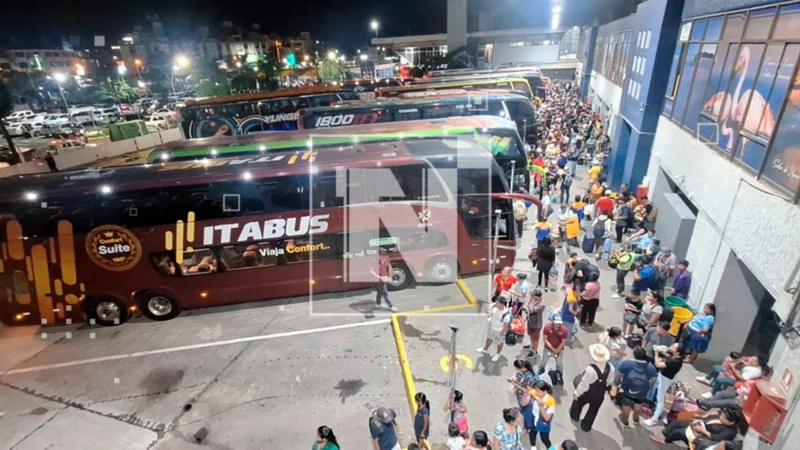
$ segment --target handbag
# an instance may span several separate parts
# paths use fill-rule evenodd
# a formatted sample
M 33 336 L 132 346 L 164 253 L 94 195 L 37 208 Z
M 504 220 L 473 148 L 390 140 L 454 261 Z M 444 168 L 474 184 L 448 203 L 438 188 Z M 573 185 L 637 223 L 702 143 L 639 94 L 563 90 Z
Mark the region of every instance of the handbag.
M 505 336 L 505 344 L 509 346 L 513 346 L 516 345 L 517 341 L 517 336 L 512 332 L 508 332 Z
M 625 311 L 624 315 L 623 316 L 623 321 L 626 323 L 631 324 L 635 324 L 637 319 L 637 314 L 630 311 Z

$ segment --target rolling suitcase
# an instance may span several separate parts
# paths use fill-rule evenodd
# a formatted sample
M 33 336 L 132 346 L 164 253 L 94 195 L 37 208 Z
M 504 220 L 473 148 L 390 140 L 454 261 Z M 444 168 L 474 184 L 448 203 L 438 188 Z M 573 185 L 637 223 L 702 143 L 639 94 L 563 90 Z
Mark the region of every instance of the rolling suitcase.
M 581 246 L 582 249 L 584 253 L 588 254 L 592 254 L 594 251 L 594 244 L 595 240 L 592 236 L 586 235 L 583 239 Z

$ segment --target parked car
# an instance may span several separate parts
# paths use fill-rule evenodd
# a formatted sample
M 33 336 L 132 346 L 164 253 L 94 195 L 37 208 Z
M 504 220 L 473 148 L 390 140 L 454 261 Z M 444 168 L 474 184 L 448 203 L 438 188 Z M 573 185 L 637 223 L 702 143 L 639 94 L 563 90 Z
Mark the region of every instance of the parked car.
M 170 128 L 170 120 L 174 120 L 171 115 L 167 116 L 154 114 L 155 115 L 150 116 L 145 123 L 147 128 L 151 132 L 157 132 L 161 130 L 165 130 Z
M 9 123 L 12 123 L 25 120 L 26 119 L 34 117 L 36 115 L 33 111 L 29 110 L 22 110 L 18 111 L 15 111 L 4 119 Z
M 43 125 L 41 130 L 41 134 L 45 136 L 52 136 L 58 133 L 59 127 L 60 125 L 69 121 L 69 115 L 61 113 L 59 114 L 50 114 L 45 117 Z
M 103 123 L 115 123 L 122 120 L 122 115 L 119 108 L 116 106 L 112 106 L 110 107 L 104 107 L 100 109 L 100 116 L 99 120 Z M 95 117 L 96 121 L 99 118 Z
M 25 133 L 25 128 L 23 123 L 18 121 L 7 124 L 6 128 L 10 136 L 14 137 L 17 136 L 23 136 Z
M 69 120 L 85 126 L 92 125 L 101 125 L 109 122 L 101 109 L 93 107 L 83 107 L 81 108 L 76 108 L 71 111 L 69 115 Z
M 55 138 L 62 138 L 87 141 L 87 137 L 85 135 L 85 128 L 81 125 L 75 122 L 68 121 L 53 125 L 47 128 L 48 136 L 51 136 Z

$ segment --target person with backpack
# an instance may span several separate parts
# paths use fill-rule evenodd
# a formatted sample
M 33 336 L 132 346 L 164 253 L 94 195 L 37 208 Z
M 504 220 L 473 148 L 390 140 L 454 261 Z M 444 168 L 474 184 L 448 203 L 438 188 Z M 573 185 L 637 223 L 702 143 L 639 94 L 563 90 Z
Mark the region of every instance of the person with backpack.
M 527 321 L 527 332 L 530 338 L 531 343 L 527 346 L 522 347 L 529 350 L 527 357 L 532 358 L 538 356 L 538 350 L 541 333 L 543 326 L 543 317 L 545 306 L 542 296 L 542 292 L 538 289 L 534 290 L 529 302 L 525 307 L 528 314 Z
M 618 394 L 618 402 L 621 411 L 618 417 L 623 426 L 630 427 L 629 419 L 633 411 L 633 422 L 637 425 L 640 421 L 640 417 L 643 413 L 642 408 L 643 403 L 650 389 L 652 382 L 657 376 L 658 372 L 654 365 L 647 361 L 647 357 L 645 349 L 640 346 L 633 349 L 634 360 L 628 360 L 622 361 L 619 365 L 619 373 L 623 376 L 620 385 L 621 390 Z
M 527 208 L 524 201 L 519 199 L 513 201 L 514 216 L 516 227 L 516 233 L 518 239 L 522 239 L 524 228 L 525 223 L 527 220 Z
M 573 400 L 569 412 L 570 418 L 574 421 L 580 421 L 580 427 L 585 432 L 590 432 L 606 394 L 612 387 L 616 378 L 616 371 L 609 361 L 611 354 L 605 345 L 597 343 L 589 346 L 590 355 L 595 362 L 589 365 L 582 373 L 575 389 Z M 588 404 L 588 409 L 582 420 L 580 417 L 583 410 Z
M 592 224 L 592 233 L 594 240 L 595 254 L 595 258 L 599 260 L 602 256 L 602 252 L 606 237 L 613 235 L 612 228 L 612 222 L 606 214 L 602 213 L 595 218 Z
M 564 167 L 564 175 L 562 179 L 561 190 L 559 200 L 560 203 L 565 204 L 569 201 L 570 197 L 570 193 L 571 187 L 573 183 L 573 173 L 569 167 Z M 577 162 L 577 156 L 575 160 Z
M 622 248 L 615 253 L 609 260 L 609 267 L 616 265 L 616 292 L 610 297 L 615 298 L 620 298 L 624 295 L 625 287 L 625 279 L 627 275 L 631 270 L 636 259 L 636 256 L 630 244 L 623 244 Z
M 373 441 L 373 446 L 374 450 L 401 450 L 397 435 L 399 430 L 396 420 L 396 414 L 394 410 L 384 407 L 380 407 L 374 411 L 369 420 L 370 433 Z

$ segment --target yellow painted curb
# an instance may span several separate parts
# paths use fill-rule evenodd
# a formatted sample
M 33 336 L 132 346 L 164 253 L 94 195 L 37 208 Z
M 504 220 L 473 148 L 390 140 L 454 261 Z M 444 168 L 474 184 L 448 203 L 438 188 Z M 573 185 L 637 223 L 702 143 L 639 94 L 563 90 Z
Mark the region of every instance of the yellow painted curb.
M 475 308 L 473 305 L 465 304 L 459 305 L 453 305 L 441 307 L 410 311 L 406 312 L 400 312 L 395 315 L 402 316 L 411 316 L 444 312 L 454 311 L 471 308 Z
M 416 413 L 416 403 L 414 399 L 416 395 L 416 391 L 409 364 L 402 333 L 399 326 L 398 314 L 394 314 L 391 321 L 401 369 L 401 373 L 406 389 L 410 410 L 413 418 Z
M 456 281 L 457 286 L 466 299 L 469 304 L 473 306 L 479 306 L 479 302 L 474 296 L 469 288 L 463 279 L 459 277 Z

